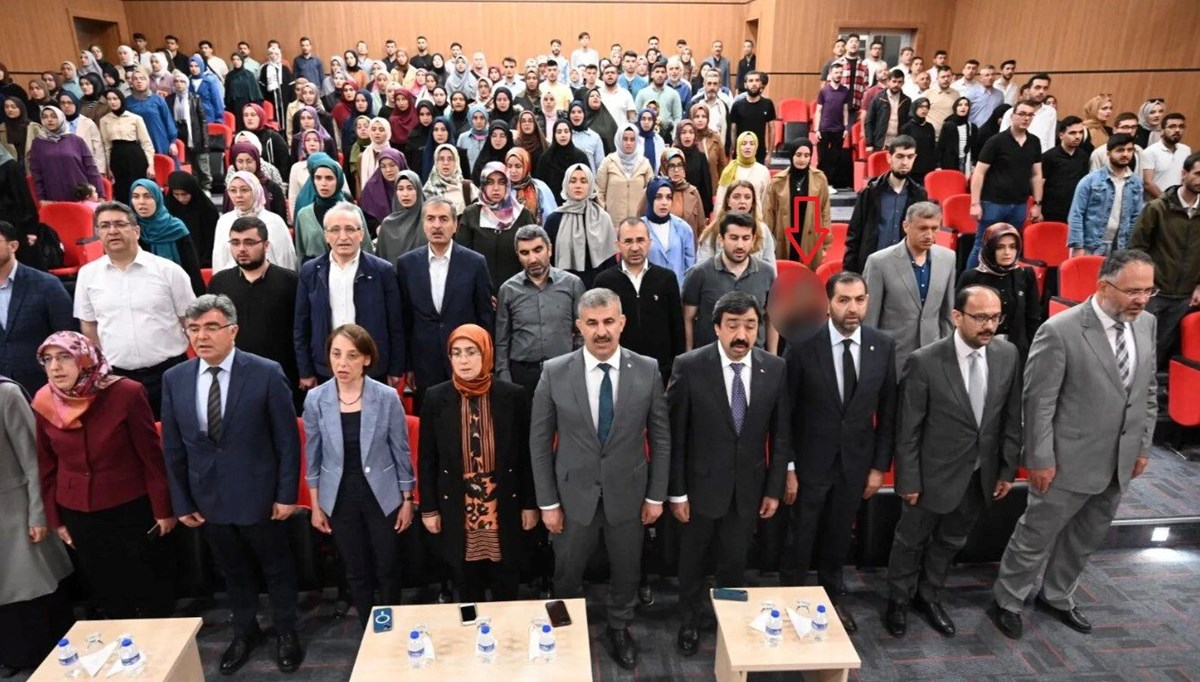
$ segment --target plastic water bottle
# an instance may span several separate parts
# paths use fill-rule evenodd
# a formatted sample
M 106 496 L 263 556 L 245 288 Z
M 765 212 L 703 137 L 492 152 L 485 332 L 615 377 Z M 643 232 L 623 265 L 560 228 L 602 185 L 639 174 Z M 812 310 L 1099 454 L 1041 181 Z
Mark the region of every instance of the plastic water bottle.
M 119 659 L 123 667 L 125 676 L 130 677 L 139 676 L 145 666 L 145 661 L 140 652 L 130 637 L 125 637 L 120 640 L 119 644 L 120 648 L 118 654 Z
M 542 660 L 548 663 L 556 660 L 556 640 L 552 628 L 549 624 L 543 624 L 541 630 L 538 641 L 539 652 Z
M 414 630 L 409 634 L 408 651 L 409 666 L 412 668 L 424 668 L 427 662 L 425 656 L 425 643 L 421 631 Z
M 814 641 L 825 641 L 828 630 L 828 619 L 826 606 L 822 604 L 817 606 L 816 613 L 812 620 L 812 637 Z
M 765 642 L 768 647 L 778 647 L 782 640 L 782 624 L 780 612 L 772 608 L 765 626 Z
M 79 665 L 79 656 L 74 647 L 70 643 L 66 637 L 59 640 L 56 649 L 57 655 L 57 659 L 65 677 L 74 679 L 82 677 L 82 671 Z
M 481 663 L 489 664 L 494 662 L 496 655 L 496 642 L 491 630 L 491 626 L 485 623 L 478 628 L 476 643 L 476 657 Z

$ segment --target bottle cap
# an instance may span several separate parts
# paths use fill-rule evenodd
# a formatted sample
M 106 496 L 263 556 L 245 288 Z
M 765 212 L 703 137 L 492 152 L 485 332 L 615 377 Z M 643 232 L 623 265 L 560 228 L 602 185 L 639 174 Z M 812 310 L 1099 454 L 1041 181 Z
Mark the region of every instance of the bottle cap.
M 61 638 L 56 646 L 63 647 L 69 646 L 69 640 L 66 638 Z
M 120 640 L 120 646 L 124 647 L 128 647 L 132 645 L 132 639 L 127 637 Z
M 415 640 L 420 638 L 420 632 L 416 630 L 412 630 L 410 634 L 410 639 L 411 639 Z
M 543 624 L 542 629 L 542 633 L 547 633 L 551 632 L 551 626 L 548 624 Z
M 481 626 L 480 631 L 482 634 L 489 634 L 491 631 L 491 627 L 487 624 L 485 624 Z
M 770 616 L 773 618 L 779 618 L 781 613 L 777 610 L 773 609 L 772 611 L 771 609 Z
M 817 612 L 822 614 L 826 613 L 826 609 L 825 605 L 822 604 L 817 607 Z

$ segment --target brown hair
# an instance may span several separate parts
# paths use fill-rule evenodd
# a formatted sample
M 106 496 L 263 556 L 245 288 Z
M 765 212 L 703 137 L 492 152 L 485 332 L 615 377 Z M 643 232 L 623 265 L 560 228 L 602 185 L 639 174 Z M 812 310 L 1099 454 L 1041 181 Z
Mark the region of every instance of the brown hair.
M 367 358 L 367 366 L 373 366 L 378 359 L 378 350 L 375 342 L 368 331 L 360 325 L 350 323 L 342 325 L 334 329 L 327 338 L 326 347 L 326 358 L 330 355 L 333 341 L 337 336 L 342 336 L 350 340 L 356 350 Z
M 734 189 L 739 188 L 745 188 L 750 190 L 753 203 L 750 214 L 754 218 L 755 235 L 752 245 L 751 252 L 759 252 L 763 246 L 763 229 L 761 225 L 761 208 L 758 202 L 758 196 L 754 186 L 747 180 L 738 180 L 729 186 L 724 196 L 723 204 L 715 213 L 715 218 L 703 231 L 698 239 L 699 243 L 709 242 L 716 243 L 720 224 L 725 215 L 730 212 L 729 202 Z

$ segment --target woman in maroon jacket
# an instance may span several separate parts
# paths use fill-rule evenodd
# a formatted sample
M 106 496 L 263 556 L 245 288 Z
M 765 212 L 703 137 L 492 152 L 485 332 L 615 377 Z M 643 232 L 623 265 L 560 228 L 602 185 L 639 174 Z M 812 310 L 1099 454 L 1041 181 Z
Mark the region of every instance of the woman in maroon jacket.
M 48 524 L 77 555 L 95 605 L 108 617 L 162 617 L 170 614 L 174 605 L 172 569 L 167 548 L 157 538 L 171 531 L 176 521 L 172 511 L 160 439 L 144 388 L 136 381 L 114 375 L 100 350 L 83 334 L 59 331 L 46 339 L 36 352 L 50 382 L 34 396 L 40 481 Z

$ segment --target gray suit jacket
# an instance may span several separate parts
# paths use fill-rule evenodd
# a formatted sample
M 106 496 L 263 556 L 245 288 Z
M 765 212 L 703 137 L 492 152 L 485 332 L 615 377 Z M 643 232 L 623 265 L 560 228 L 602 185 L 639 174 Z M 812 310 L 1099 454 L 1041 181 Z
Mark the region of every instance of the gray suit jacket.
M 403 492 L 412 491 L 415 485 L 406 418 L 396 390 L 367 376 L 364 384 L 360 431 L 361 464 L 366 480 L 386 516 L 400 506 Z M 307 463 L 306 479 L 308 487 L 318 487 L 318 503 L 324 512 L 333 513 L 344 467 L 345 454 L 336 380 L 330 380 L 310 391 L 306 397 L 303 418 L 306 439 L 305 452 Z
M 960 504 L 970 481 L 977 461 L 982 458 L 980 473 L 985 506 L 990 505 L 996 480 L 1013 481 L 1019 459 L 1022 433 L 1020 364 L 1016 346 L 1006 341 L 995 338 L 986 349 L 987 383 L 982 425 L 977 424 L 958 362 L 953 335 L 915 351 L 909 358 L 900 384 L 895 456 L 895 489 L 898 494 L 922 493 L 917 505 L 938 514 L 949 513 Z
M 1116 472 L 1122 491 L 1128 485 L 1136 457 L 1149 453 L 1157 414 L 1155 360 L 1156 317 L 1144 312 L 1132 323 L 1136 357 L 1135 377 L 1128 393 L 1121 382 L 1113 351 L 1089 300 L 1047 320 L 1033 339 L 1025 370 L 1023 405 L 1025 425 L 1024 465 L 1029 468 L 1058 467 L 1052 485 L 1072 492 L 1097 494 L 1105 490 Z
M 533 399 L 530 445 L 537 504 L 542 508 L 560 504 L 569 523 L 591 524 L 601 501 L 606 520 L 613 525 L 639 518 L 643 499 L 666 502 L 669 476 L 670 431 L 667 404 L 656 360 L 622 348 L 619 352 L 621 366 L 614 407 L 614 421 L 607 442 L 601 447 L 591 412 L 585 383 L 583 349 L 546 361 Z
M 900 373 L 909 355 L 918 348 L 950 335 L 954 330 L 950 313 L 953 309 L 956 260 L 955 254 L 945 247 L 934 245 L 928 255 L 931 260 L 929 290 L 922 305 L 905 240 L 872 254 L 868 258 L 863 273 L 868 289 L 868 308 L 864 324 L 880 329 L 896 340 L 896 370 Z

